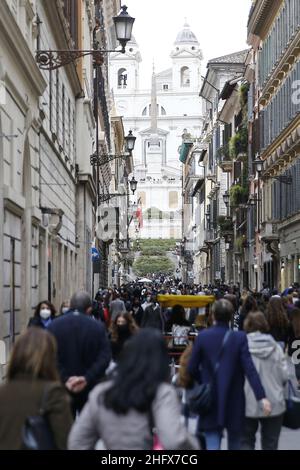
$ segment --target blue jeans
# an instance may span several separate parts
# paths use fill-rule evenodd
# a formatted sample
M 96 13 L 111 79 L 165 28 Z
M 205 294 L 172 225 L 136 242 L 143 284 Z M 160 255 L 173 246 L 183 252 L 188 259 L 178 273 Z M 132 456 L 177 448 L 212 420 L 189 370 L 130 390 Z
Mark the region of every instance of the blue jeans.
M 207 450 L 220 450 L 221 446 L 222 435 L 222 431 L 205 431 L 206 446 Z M 240 433 L 238 433 L 227 431 L 228 446 L 228 450 L 240 450 L 241 442 Z

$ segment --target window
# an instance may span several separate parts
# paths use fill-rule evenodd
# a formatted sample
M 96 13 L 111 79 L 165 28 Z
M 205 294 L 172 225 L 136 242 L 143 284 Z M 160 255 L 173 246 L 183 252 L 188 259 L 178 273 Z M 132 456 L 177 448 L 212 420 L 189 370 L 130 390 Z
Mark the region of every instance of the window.
M 190 71 L 188 67 L 185 66 L 181 68 L 181 87 L 189 87 L 190 85 Z
M 127 72 L 125 68 L 120 68 L 118 72 L 118 88 L 126 88 L 127 86 Z
M 62 139 L 63 147 L 65 150 L 65 87 L 66 86 L 62 85 Z
M 64 0 L 64 12 L 65 16 L 69 23 L 70 33 L 76 47 L 74 48 L 77 48 L 78 44 L 78 9 L 77 0 Z
M 151 115 L 151 104 L 144 107 L 144 108 L 142 112 L 142 116 L 147 116 Z M 157 114 L 161 116 L 164 115 L 166 115 L 166 111 L 164 107 L 157 104 Z
M 60 95 L 59 90 L 60 92 L 59 81 L 59 72 L 60 71 L 56 70 L 56 87 L 55 85 L 56 93 L 56 133 L 57 137 L 59 136 L 59 132 L 60 124 L 59 120 L 60 112 L 59 114 L 60 106 Z
M 52 133 L 53 125 L 53 71 L 50 70 L 49 73 L 49 110 L 50 116 L 49 114 L 50 124 L 50 130 Z
M 163 84 L 163 90 L 168 90 L 169 89 L 169 85 L 167 84 Z
M 68 134 L 67 151 L 69 156 L 70 156 L 71 146 L 71 111 L 71 103 L 69 98 L 68 103 L 68 121 L 67 119 L 68 125 Z
M 178 193 L 175 191 L 170 191 L 169 194 L 169 208 L 174 209 L 176 209 L 178 205 Z

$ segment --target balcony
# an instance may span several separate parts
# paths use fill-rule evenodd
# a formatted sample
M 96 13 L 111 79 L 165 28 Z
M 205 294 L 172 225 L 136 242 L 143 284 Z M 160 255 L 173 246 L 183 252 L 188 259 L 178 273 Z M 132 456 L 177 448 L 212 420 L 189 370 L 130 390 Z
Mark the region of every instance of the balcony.
M 231 173 L 233 168 L 233 162 L 230 157 L 229 152 L 229 145 L 227 144 L 218 149 L 217 152 L 217 163 L 220 168 L 221 168 L 223 172 Z

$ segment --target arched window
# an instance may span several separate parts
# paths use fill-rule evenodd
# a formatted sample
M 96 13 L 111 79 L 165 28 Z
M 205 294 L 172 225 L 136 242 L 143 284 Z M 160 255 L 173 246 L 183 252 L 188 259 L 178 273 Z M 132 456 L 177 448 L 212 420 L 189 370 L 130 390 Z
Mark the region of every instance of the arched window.
M 142 116 L 150 116 L 151 114 L 151 104 L 150 104 L 143 108 L 142 112 Z M 161 116 L 166 115 L 166 111 L 164 107 L 157 104 L 157 112 L 158 116 Z
M 185 66 L 181 68 L 181 87 L 189 87 L 190 85 L 190 71 L 188 67 Z
M 177 209 L 178 205 L 178 193 L 175 191 L 170 191 L 169 194 L 169 208 L 172 209 Z
M 118 88 L 126 88 L 127 86 L 127 70 L 124 68 L 122 68 L 118 70 Z

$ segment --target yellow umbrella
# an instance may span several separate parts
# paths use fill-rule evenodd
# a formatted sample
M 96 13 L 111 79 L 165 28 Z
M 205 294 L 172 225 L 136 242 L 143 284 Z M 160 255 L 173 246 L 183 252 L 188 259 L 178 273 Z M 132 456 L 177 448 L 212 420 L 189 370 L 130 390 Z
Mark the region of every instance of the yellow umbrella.
M 161 304 L 162 307 L 172 307 L 176 305 L 180 305 L 185 308 L 191 308 L 193 307 L 198 308 L 204 307 L 209 304 L 213 303 L 215 300 L 215 296 L 197 295 L 160 295 L 160 293 L 157 297 L 157 301 Z

